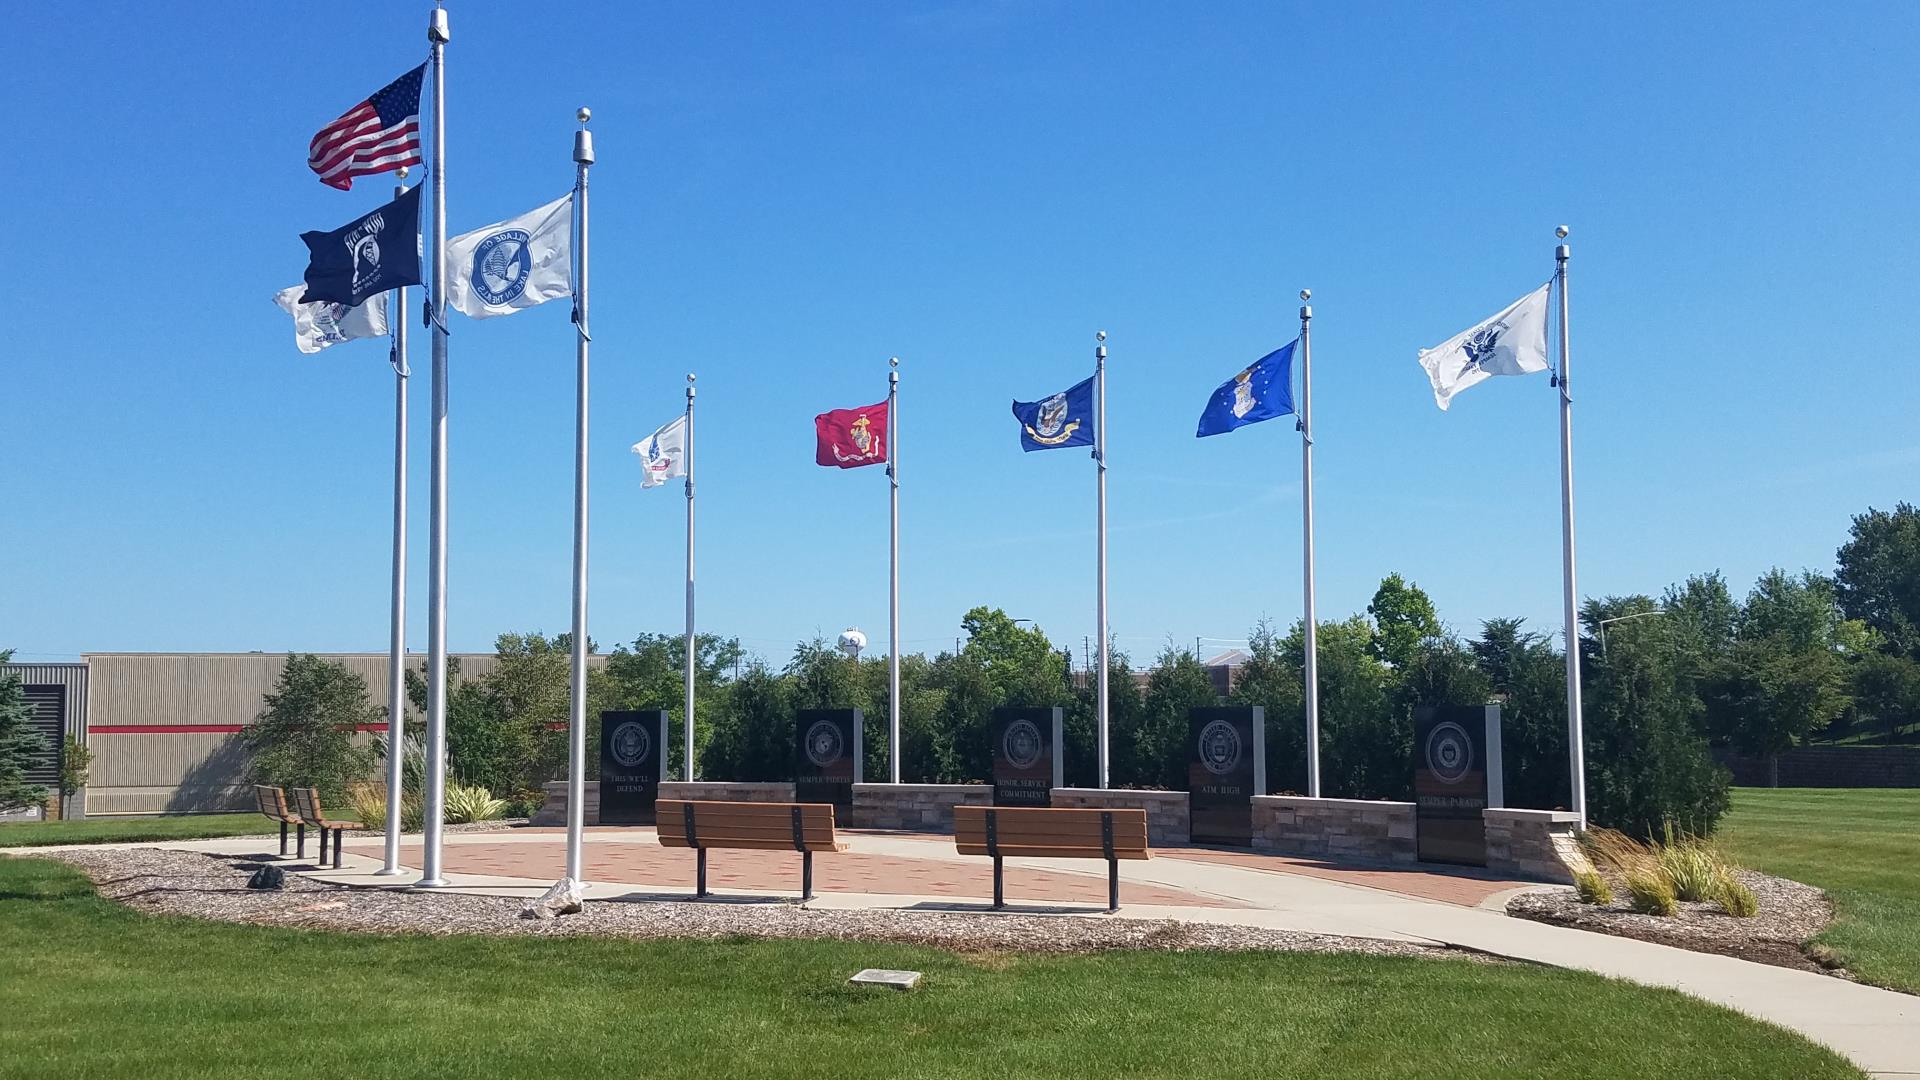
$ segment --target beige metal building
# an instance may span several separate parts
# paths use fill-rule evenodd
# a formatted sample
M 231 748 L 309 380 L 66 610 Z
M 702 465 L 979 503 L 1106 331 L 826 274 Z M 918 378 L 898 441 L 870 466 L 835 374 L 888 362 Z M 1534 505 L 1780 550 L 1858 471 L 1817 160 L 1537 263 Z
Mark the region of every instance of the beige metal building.
M 248 760 L 237 734 L 254 719 L 285 664 L 285 653 L 245 653 L 90 653 L 78 664 L 7 665 L 23 677 L 31 702 L 60 703 L 59 727 L 86 742 L 93 755 L 87 785 L 77 802 L 88 815 L 148 814 L 246 809 L 252 804 L 245 778 Z M 384 706 L 389 658 L 386 653 L 318 654 L 341 663 L 366 680 L 373 703 Z M 494 654 L 460 654 L 460 679 L 482 676 L 498 665 Z M 425 655 L 409 656 L 408 668 L 424 673 Z M 419 717 L 409 712 L 408 730 L 419 731 Z

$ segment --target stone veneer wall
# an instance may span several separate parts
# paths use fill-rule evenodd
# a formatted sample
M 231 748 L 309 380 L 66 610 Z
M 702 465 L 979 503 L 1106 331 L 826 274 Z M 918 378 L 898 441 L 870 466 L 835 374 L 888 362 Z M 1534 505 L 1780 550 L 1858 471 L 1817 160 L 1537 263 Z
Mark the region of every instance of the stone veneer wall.
M 1282 854 L 1320 856 L 1410 863 L 1416 861 L 1414 803 L 1316 798 L 1297 796 L 1257 796 L 1253 798 L 1253 847 Z
M 794 801 L 794 785 L 789 783 L 677 782 L 670 781 L 660 784 L 658 797 L 664 799 L 688 799 L 710 801 L 789 802 Z M 545 801 L 529 823 L 534 826 L 558 827 L 567 825 L 568 785 L 566 781 L 551 781 L 544 784 Z M 585 825 L 598 825 L 600 796 L 598 780 L 588 780 L 585 786 Z
M 1579 846 L 1576 835 L 1579 817 L 1573 812 L 1491 808 L 1483 811 L 1488 859 L 1487 870 L 1520 877 L 1572 884 L 1575 871 L 1593 869 Z
M 856 784 L 853 788 L 852 821 L 844 823 L 847 827 L 932 832 L 953 832 L 953 809 L 954 805 L 991 805 L 993 789 L 990 785 L 874 784 Z
M 1187 792 L 1147 790 L 1055 788 L 1051 790 L 1051 805 L 1056 808 L 1120 809 L 1146 809 L 1148 821 L 1149 843 L 1155 845 L 1182 844 L 1190 842 L 1190 812 Z

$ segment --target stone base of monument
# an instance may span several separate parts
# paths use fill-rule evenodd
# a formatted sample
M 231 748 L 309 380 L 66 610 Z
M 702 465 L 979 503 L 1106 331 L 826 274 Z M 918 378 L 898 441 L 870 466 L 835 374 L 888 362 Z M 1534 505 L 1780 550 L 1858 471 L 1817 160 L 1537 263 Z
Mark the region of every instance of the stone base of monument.
M 957 805 L 989 805 L 992 800 L 992 786 L 981 784 L 958 785 L 913 784 L 858 784 L 853 787 L 852 821 L 845 824 L 855 828 L 948 833 L 953 831 L 953 807 Z
M 1151 845 L 1164 846 L 1189 843 L 1191 834 L 1188 792 L 1183 791 L 1063 788 L 1054 788 L 1051 793 L 1051 806 L 1055 808 L 1119 809 L 1144 809 L 1148 819 L 1148 840 Z
M 1415 806 L 1410 802 L 1316 798 L 1300 796 L 1258 796 L 1253 798 L 1253 848 L 1281 854 L 1383 862 L 1416 862 Z

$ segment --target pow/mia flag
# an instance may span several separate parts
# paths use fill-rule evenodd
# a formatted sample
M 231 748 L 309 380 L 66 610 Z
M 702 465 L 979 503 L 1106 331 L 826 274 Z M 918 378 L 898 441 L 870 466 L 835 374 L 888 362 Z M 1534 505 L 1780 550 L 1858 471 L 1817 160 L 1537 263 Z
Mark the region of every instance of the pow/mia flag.
M 571 263 L 571 194 L 524 214 L 450 239 L 445 247 L 449 306 L 475 319 L 507 314 L 572 294 Z
M 1457 335 L 1437 347 L 1420 351 L 1419 362 L 1430 378 L 1438 407 L 1447 411 L 1451 397 L 1493 375 L 1524 375 L 1549 369 L 1546 329 L 1551 281 L 1489 319 Z
M 302 304 L 299 299 L 306 286 L 296 285 L 278 292 L 274 297 L 275 303 L 293 317 L 297 347 L 302 353 L 313 354 L 347 340 L 385 337 L 389 331 L 386 294 L 378 294 L 359 307 L 349 307 L 333 302 Z
M 1291 395 L 1291 370 L 1298 339 L 1263 357 L 1218 388 L 1212 395 L 1199 420 L 1196 437 L 1204 437 L 1225 433 L 1246 425 L 1294 413 L 1294 407 Z
M 306 290 L 299 302 L 306 304 L 333 302 L 356 308 L 377 294 L 422 282 L 419 232 L 420 186 L 416 186 L 389 203 L 331 232 L 312 231 L 300 234 L 310 251 L 310 262 L 305 274 Z
M 1029 451 L 1095 444 L 1093 376 L 1063 391 L 1036 402 L 1013 401 L 1012 412 L 1021 427 L 1020 437 L 1023 450 Z

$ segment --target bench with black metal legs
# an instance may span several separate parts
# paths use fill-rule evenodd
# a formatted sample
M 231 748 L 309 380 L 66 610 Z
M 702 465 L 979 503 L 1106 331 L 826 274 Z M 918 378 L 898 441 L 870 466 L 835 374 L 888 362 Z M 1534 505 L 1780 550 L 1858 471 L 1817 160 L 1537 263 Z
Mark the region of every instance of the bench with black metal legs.
M 1003 859 L 1011 857 L 1104 859 L 1108 864 L 1108 911 L 1118 910 L 1119 859 L 1140 860 L 1150 858 L 1146 813 L 1143 809 L 1108 809 L 994 807 L 961 805 L 954 807 L 955 841 L 960 855 L 987 855 L 994 859 L 994 909 L 1005 908 Z
M 317 788 L 292 788 L 288 793 L 291 798 L 295 815 L 306 824 L 320 829 L 319 865 L 324 868 L 327 862 L 328 834 L 332 832 L 333 850 L 333 869 L 340 869 L 342 865 L 341 854 L 343 831 L 360 831 L 364 826 L 359 822 L 328 819 L 321 805 Z
M 802 902 L 812 899 L 812 860 L 814 852 L 843 852 L 847 846 L 836 839 L 833 806 L 825 803 L 771 803 L 703 801 L 659 799 L 655 807 L 659 841 L 663 847 L 693 848 L 696 852 L 696 897 L 707 896 L 707 850 L 712 849 L 766 849 L 798 851 L 802 856 Z
M 297 829 L 298 858 L 304 858 L 305 824 L 291 808 L 284 790 L 273 785 L 254 785 L 257 807 L 261 815 L 279 823 L 279 855 L 284 858 L 287 854 L 288 826 L 293 825 Z

